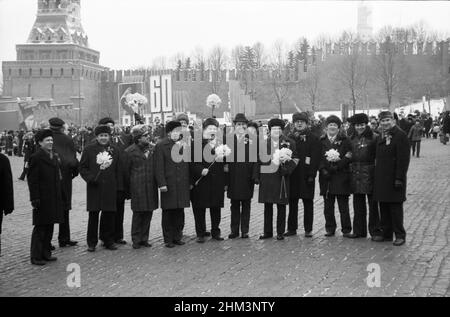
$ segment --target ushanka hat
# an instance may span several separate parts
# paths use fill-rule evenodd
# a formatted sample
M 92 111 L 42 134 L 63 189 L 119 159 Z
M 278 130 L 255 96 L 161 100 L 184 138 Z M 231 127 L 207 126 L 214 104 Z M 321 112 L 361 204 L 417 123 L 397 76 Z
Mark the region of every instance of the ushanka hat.
M 389 111 L 383 111 L 381 112 L 380 112 L 379 116 L 379 120 L 383 120 L 384 119 L 389 118 L 393 119 L 394 118 L 393 114 Z
M 279 127 L 283 130 L 285 126 L 285 124 L 284 120 L 278 118 L 274 118 L 270 120 L 268 124 L 269 129 L 272 129 L 274 127 Z
M 304 112 L 297 112 L 293 114 L 292 121 L 294 124 L 297 121 L 303 121 L 307 123 L 309 122 L 309 118 L 308 113 Z
M 331 116 L 327 117 L 326 122 L 327 127 L 330 123 L 334 123 L 338 125 L 338 127 L 341 127 L 342 123 L 341 119 L 338 117 L 334 115 L 329 115 Z
M 35 141 L 38 143 L 42 141 L 48 137 L 52 137 L 53 136 L 53 132 L 49 129 L 42 129 L 37 132 L 35 136 Z
M 114 126 L 115 122 L 112 118 L 107 117 L 102 119 L 101 119 L 98 124 L 101 125 L 105 125 L 109 123 L 112 123 Z
M 149 130 L 147 126 L 145 125 L 137 125 L 132 128 L 131 133 L 133 137 L 133 139 L 138 139 L 146 134 L 150 133 L 149 132 Z
M 181 127 L 181 123 L 178 121 L 172 121 L 168 122 L 165 126 L 165 129 L 166 133 L 170 133 L 171 132 L 175 129 L 179 127 Z
M 349 123 L 350 122 L 353 124 L 364 124 L 362 123 L 368 124 L 369 120 L 368 116 L 366 114 L 362 113 L 357 113 L 359 114 L 356 114 L 349 119 Z
M 217 120 L 213 118 L 209 118 L 204 121 L 202 127 L 203 125 L 203 129 L 206 129 L 208 126 L 213 125 L 217 127 L 218 129 L 219 125 L 219 124 Z
M 111 134 L 111 128 L 109 126 L 105 125 L 100 125 L 96 127 L 94 131 L 95 136 L 97 136 L 104 133 L 109 134 Z
M 247 123 L 249 122 L 247 118 L 246 119 L 245 114 L 241 113 L 237 113 L 233 121 L 235 123 L 240 122 Z

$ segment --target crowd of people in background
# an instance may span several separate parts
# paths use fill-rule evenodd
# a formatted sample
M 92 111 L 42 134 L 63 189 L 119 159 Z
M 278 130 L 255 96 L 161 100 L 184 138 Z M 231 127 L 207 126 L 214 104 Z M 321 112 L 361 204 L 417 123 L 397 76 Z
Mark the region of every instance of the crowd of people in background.
M 305 237 L 312 238 L 316 177 L 319 173 L 320 194 L 323 198 L 326 236 L 334 236 L 336 231 L 335 206 L 336 201 L 340 215 L 341 230 L 345 238 L 365 238 L 369 233 L 374 242 L 392 241 L 395 233 L 395 245 L 399 246 L 405 243 L 406 233 L 403 227 L 403 203 L 406 199 L 406 179 L 410 155 L 420 157 L 421 138 L 439 138 L 443 144 L 447 144 L 450 133 L 450 111 L 445 112 L 433 120 L 429 114 L 418 112 L 404 116 L 383 110 L 378 117 L 356 114 L 343 122 L 336 116 L 314 118 L 312 114 L 305 112 L 294 114 L 291 121 L 274 118 L 267 121 L 249 121 L 244 114 L 237 114 L 233 121 L 233 137 L 235 141 L 230 150 L 231 156 L 238 155 L 237 144 L 243 144 L 245 161 L 208 161 L 204 156 L 198 161 L 177 161 L 173 159 L 174 148 L 180 155 L 189 148 L 209 149 L 215 155 L 224 141 L 216 137 L 220 130 L 224 136 L 229 132 L 213 118 L 208 118 L 200 124 L 192 123 L 184 113 L 163 125 L 158 121 L 151 125 L 120 127 L 110 118 L 100 119 L 98 126 L 78 128 L 58 118 L 51 118 L 48 125 L 33 131 L 5 131 L 1 137 L 1 149 L 7 156 L 1 155 L 2 192 L 12 194 L 12 184 L 8 156 L 24 157 L 23 171 L 19 177 L 22 181 L 27 179 L 33 211 L 33 230 L 31 246 L 31 262 L 38 266 L 57 259 L 50 254 L 55 247 L 51 245 L 54 224 L 59 224 L 59 247 L 75 246 L 78 242 L 71 239 L 70 220 L 72 180 L 80 175 L 86 183 L 87 210 L 88 214 L 87 243 L 89 252 L 95 252 L 99 239 L 107 250 L 116 250 L 118 245 L 125 244 L 123 228 L 125 201 L 130 199 L 133 213 L 131 235 L 133 248 L 151 247 L 148 241 L 150 224 L 154 210 L 162 208 L 162 229 L 165 245 L 169 248 L 186 244 L 182 240 L 185 220 L 184 209 L 192 206 L 198 243 L 204 243 L 207 236 L 222 242 L 220 224 L 225 192 L 231 203 L 231 232 L 228 239 L 249 238 L 250 206 L 255 186 L 259 186 L 258 202 L 264 205 L 264 230 L 259 239 L 272 239 L 274 205 L 277 205 L 276 238 L 283 241 L 286 236 L 297 236 L 299 200 L 303 203 Z M 263 136 L 264 142 L 257 145 L 278 149 L 280 158 L 264 161 L 259 156 L 255 162 L 248 158 L 253 136 Z M 14 208 L 13 199 L 3 195 L 0 204 L 2 216 L 11 213 Z M 211 232 L 207 231 L 205 217 L 208 208 L 211 216 Z M 354 219 L 352 224 L 349 209 L 349 198 L 352 194 L 353 198 Z M 260 170 L 273 164 L 277 166 L 276 170 L 264 174 Z M 197 131 L 203 141 L 196 145 L 193 138 Z

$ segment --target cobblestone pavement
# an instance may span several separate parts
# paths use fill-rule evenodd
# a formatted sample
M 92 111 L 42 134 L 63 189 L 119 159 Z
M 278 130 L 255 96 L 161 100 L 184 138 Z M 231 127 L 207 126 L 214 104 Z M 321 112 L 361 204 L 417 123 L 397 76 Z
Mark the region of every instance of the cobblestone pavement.
M 71 213 L 72 238 L 80 242 L 79 246 L 72 248 L 56 249 L 57 262 L 41 267 L 32 266 L 29 261 L 29 247 L 31 235 L 31 211 L 26 183 L 17 181 L 22 162 L 19 158 L 12 158 L 15 191 L 16 209 L 12 215 L 4 218 L 2 242 L 3 248 L 0 260 L 0 296 L 233 296 L 237 297 L 262 296 L 450 296 L 450 290 L 450 168 L 449 161 L 450 147 L 441 145 L 435 140 L 424 140 L 422 147 L 423 154 L 421 158 L 411 158 L 408 182 L 408 200 L 405 204 L 405 227 L 407 231 L 407 244 L 401 247 L 395 247 L 390 243 L 376 243 L 366 239 L 348 240 L 339 234 L 331 238 L 324 237 L 323 201 L 317 195 L 315 203 L 314 237 L 310 239 L 303 238 L 301 227 L 298 236 L 287 238 L 283 241 L 270 240 L 260 241 L 258 237 L 263 227 L 263 206 L 257 203 L 257 193 L 253 201 L 249 239 L 226 240 L 222 242 L 210 241 L 202 245 L 195 243 L 194 219 L 191 209 L 186 209 L 185 246 L 168 249 L 164 247 L 161 235 L 161 212 L 156 210 L 151 226 L 151 237 L 152 248 L 133 250 L 130 245 L 121 246 L 118 251 L 109 251 L 99 247 L 97 252 L 88 254 L 85 240 L 88 216 L 85 210 L 85 184 L 80 177 L 74 181 L 73 209 Z M 71 263 L 78 263 L 81 269 L 81 288 L 71 288 L 67 287 L 67 266 Z M 379 264 L 381 269 L 381 287 L 368 287 L 366 279 L 368 275 L 367 268 L 370 263 Z M 230 214 L 228 200 L 222 212 L 222 233 L 225 238 L 229 234 Z M 128 201 L 126 208 L 125 232 L 126 238 L 130 242 L 131 212 Z M 53 242 L 57 246 L 58 225 L 56 226 Z M 300 211 L 299 224 L 303 223 Z

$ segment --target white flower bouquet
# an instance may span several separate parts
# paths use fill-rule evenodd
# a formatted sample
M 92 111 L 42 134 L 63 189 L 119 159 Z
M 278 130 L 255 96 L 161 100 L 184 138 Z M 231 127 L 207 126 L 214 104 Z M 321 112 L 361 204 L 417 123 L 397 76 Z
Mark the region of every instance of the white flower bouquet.
M 211 168 L 217 161 L 229 156 L 231 154 L 231 150 L 227 145 L 223 144 L 216 146 L 214 150 L 216 155 L 214 161 L 209 165 L 208 170 L 208 172 Z M 202 176 L 196 181 L 195 186 L 197 186 L 204 176 Z
M 136 113 L 138 113 L 139 108 L 148 103 L 148 101 L 146 97 L 138 93 L 134 93 L 136 94 L 130 94 L 126 95 L 126 102 L 129 107 Z
M 292 159 L 292 150 L 291 150 L 288 148 L 284 148 L 280 149 L 276 149 L 273 155 L 272 161 L 273 163 L 274 164 L 278 166 L 281 164 L 283 164 L 288 161 Z
M 207 107 L 212 108 L 218 108 L 222 102 L 219 96 L 215 94 L 212 94 L 208 96 L 206 102 Z
M 331 149 L 326 152 L 325 151 L 325 156 L 328 162 L 335 163 L 341 160 L 340 155 L 340 154 L 337 150 L 333 149 Z
M 112 163 L 112 159 L 113 160 L 109 152 L 105 151 L 103 152 L 99 152 L 101 153 L 97 154 L 96 161 L 99 166 L 100 166 L 100 170 L 104 170 L 110 167 Z

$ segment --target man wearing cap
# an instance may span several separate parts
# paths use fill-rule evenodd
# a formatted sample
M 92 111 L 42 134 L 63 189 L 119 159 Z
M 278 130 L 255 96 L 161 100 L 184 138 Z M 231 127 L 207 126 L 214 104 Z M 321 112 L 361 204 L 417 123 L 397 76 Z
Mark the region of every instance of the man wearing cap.
M 64 207 L 62 183 L 61 160 L 58 154 L 53 151 L 53 133 L 49 129 L 38 131 L 35 138 L 36 142 L 40 147 L 31 157 L 27 178 L 30 195 L 30 199 L 33 210 L 33 222 L 34 228 L 32 233 L 31 246 L 31 263 L 35 265 L 44 265 L 48 262 L 52 262 L 58 260 L 51 256 L 51 242 L 55 222 L 60 224 L 64 222 Z
M 125 179 L 126 177 L 124 168 L 126 164 L 121 164 L 122 169 L 120 170 L 119 181 L 117 185 L 117 199 L 116 204 L 117 204 L 114 223 L 115 224 L 114 235 L 114 240 L 116 244 L 126 244 L 126 241 L 124 239 L 123 228 L 125 205 L 126 195 L 124 185 Z M 123 159 L 127 156 L 125 154 L 125 150 L 134 143 L 131 136 L 123 131 L 116 133 L 115 121 L 110 118 L 104 118 L 99 121 L 99 125 L 106 125 L 110 127 L 112 132 L 111 139 L 111 143 L 116 147 L 119 152 L 121 158 Z
M 132 133 L 134 144 L 129 147 L 125 150 L 126 156 L 126 178 L 125 187 L 131 198 L 131 208 L 133 212 L 131 233 L 132 239 L 132 248 L 137 249 L 144 247 L 152 247 L 148 241 L 149 235 L 150 225 L 153 213 L 158 207 L 158 192 L 155 174 L 155 153 L 154 145 L 150 143 L 150 138 L 149 129 L 144 125 L 139 125 L 132 128 Z
M 368 124 L 369 120 L 368 116 L 363 113 L 357 113 L 349 120 L 354 128 L 355 132 L 350 136 L 350 140 L 352 149 L 351 176 L 351 188 L 353 195 L 353 207 L 354 211 L 353 228 L 353 232 L 350 238 L 363 238 L 367 237 L 367 213 L 366 196 L 369 206 L 369 232 L 372 237 L 380 234 L 379 229 L 379 216 L 378 203 L 373 200 L 373 185 L 375 162 L 376 143 L 378 139 L 378 135 L 374 133 Z
M 217 136 L 219 124 L 217 120 L 213 118 L 208 118 L 203 123 L 203 133 L 201 143 L 194 138 L 192 149 L 193 158 L 190 164 L 190 174 L 191 182 L 194 186 L 191 192 L 191 199 L 195 220 L 197 239 L 197 243 L 204 243 L 206 234 L 206 221 L 205 217 L 206 209 L 210 208 L 211 224 L 211 235 L 214 240 L 221 241 L 225 240 L 221 236 L 220 226 L 221 218 L 221 210 L 224 206 L 224 197 L 225 183 L 224 162 L 216 162 L 212 165 L 214 158 L 214 150 L 220 143 L 221 138 Z M 208 158 L 205 153 L 211 154 Z
M 244 114 L 238 113 L 233 121 L 234 129 L 230 146 L 232 152 L 231 156 L 227 159 L 228 173 L 226 173 L 228 187 L 227 196 L 231 201 L 231 233 L 228 238 L 233 239 L 238 238 L 241 230 L 241 238 L 248 238 L 249 229 L 251 201 L 254 193 L 254 184 L 258 177 L 257 148 L 257 137 L 255 133 L 252 138 L 247 132 L 247 127 L 248 121 Z
M 2 226 L 3 214 L 6 216 L 12 213 L 14 209 L 14 192 L 13 185 L 11 168 L 9 160 L 6 156 L 0 153 L 0 194 L 1 192 L 0 199 L 0 256 L 1 254 L 1 240 Z
M 293 132 L 288 136 L 295 141 L 297 154 L 299 162 L 293 173 L 290 177 L 290 194 L 288 224 L 288 230 L 285 236 L 297 235 L 298 223 L 298 207 L 299 199 L 302 199 L 304 210 L 304 223 L 305 237 L 312 237 L 314 208 L 313 202 L 315 191 L 315 180 L 320 162 L 321 144 L 318 138 L 310 130 L 308 113 L 304 112 L 293 114 Z
M 372 240 L 379 242 L 393 240 L 393 235 L 395 232 L 395 238 L 394 245 L 399 246 L 405 244 L 406 232 L 403 225 L 403 204 L 406 198 L 407 175 L 410 159 L 410 147 L 408 138 L 405 132 L 396 126 L 392 112 L 384 111 L 379 114 L 380 124 L 383 131 L 382 135 L 377 143 L 376 150 L 376 157 L 374 183 L 374 200 L 380 203 L 381 224 L 382 236 L 376 236 Z
M 96 142 L 89 144 L 84 150 L 80 162 L 80 174 L 87 184 L 87 209 L 89 216 L 87 237 L 88 251 L 94 253 L 98 240 L 98 229 L 100 212 L 101 212 L 100 227 L 100 238 L 103 242 L 106 249 L 113 250 L 117 250 L 115 243 L 115 214 L 117 210 L 117 195 L 119 182 L 121 182 L 122 172 L 120 164 L 122 159 L 119 151 L 111 142 L 111 130 L 109 126 L 105 125 L 100 125 L 95 128 Z M 102 156 L 105 160 L 99 160 Z
M 326 236 L 330 237 L 335 235 L 336 228 L 335 209 L 335 201 L 337 200 L 339 209 L 342 232 L 344 237 L 350 237 L 352 229 L 349 207 L 350 185 L 350 170 L 349 166 L 351 158 L 351 147 L 350 142 L 346 136 L 340 132 L 342 121 L 336 115 L 331 115 L 326 120 L 326 133 L 320 140 L 322 145 L 321 160 L 319 167 L 320 173 L 319 179 L 320 187 L 320 193 L 324 199 L 324 209 Z M 337 150 L 339 157 L 334 160 L 330 160 L 326 154 Z
M 260 145 L 266 147 L 265 155 L 271 155 L 265 159 L 260 156 L 259 187 L 259 203 L 264 203 L 264 232 L 259 239 L 268 239 L 273 237 L 273 204 L 277 204 L 277 240 L 284 240 L 284 236 L 286 225 L 286 206 L 289 202 L 290 186 L 290 180 L 289 176 L 294 170 L 298 162 L 295 149 L 295 141 L 286 137 L 282 134 L 286 123 L 280 119 L 276 118 L 269 121 L 270 135 L 265 142 Z M 292 151 L 291 159 L 282 164 L 277 165 L 272 162 L 274 152 L 278 149 L 287 148 Z
M 70 137 L 64 133 L 64 128 L 65 122 L 59 118 L 51 118 L 49 121 L 50 128 L 53 133 L 53 151 L 59 154 L 61 161 L 62 187 L 63 191 L 63 199 L 64 223 L 59 225 L 59 230 L 58 241 L 60 247 L 74 246 L 79 242 L 70 240 L 70 232 L 69 213 L 72 208 L 72 179 L 78 176 L 78 167 L 79 163 L 76 157 L 76 152 L 74 143 L 71 137 Z
M 182 124 L 178 121 L 170 121 L 165 128 L 166 136 L 156 144 L 156 178 L 158 187 L 161 193 L 162 223 L 162 230 L 166 247 L 171 248 L 176 246 L 185 244 L 182 240 L 185 216 L 184 212 L 184 208 L 189 208 L 190 204 L 190 193 L 189 160 L 182 157 L 190 157 L 189 148 L 185 142 L 181 142 Z M 190 133 L 185 131 L 184 133 Z

